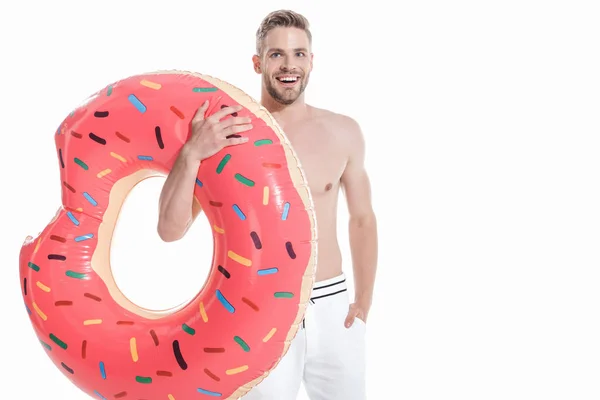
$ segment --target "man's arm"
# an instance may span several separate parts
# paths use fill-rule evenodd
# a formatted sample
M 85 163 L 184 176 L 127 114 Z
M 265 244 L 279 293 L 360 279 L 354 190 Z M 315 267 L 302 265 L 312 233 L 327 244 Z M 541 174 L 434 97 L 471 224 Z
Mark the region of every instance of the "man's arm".
M 351 306 L 346 323 L 347 327 L 352 324 L 354 317 L 359 317 L 365 322 L 371 305 L 376 274 L 378 251 L 377 222 L 372 205 L 370 180 L 365 167 L 365 140 L 359 125 L 353 120 L 348 118 L 345 124 L 349 147 L 349 156 L 346 167 L 341 178 L 341 186 L 346 198 L 349 215 L 349 235 L 354 277 L 355 287 L 355 303 Z

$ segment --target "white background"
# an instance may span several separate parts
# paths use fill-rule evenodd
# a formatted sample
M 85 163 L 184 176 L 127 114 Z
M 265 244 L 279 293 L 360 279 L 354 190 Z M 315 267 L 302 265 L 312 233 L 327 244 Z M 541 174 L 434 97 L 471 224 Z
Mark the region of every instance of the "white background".
M 600 106 L 599 13 L 593 1 L 452 1 L 384 2 L 314 1 L 167 1 L 88 2 L 60 0 L 5 2 L 0 7 L 1 250 L 0 291 L 3 316 L 0 325 L 2 397 L 69 399 L 85 398 L 51 363 L 34 336 L 21 299 L 17 257 L 24 238 L 43 229 L 60 204 L 60 185 L 53 135 L 58 124 L 83 98 L 116 79 L 157 69 L 187 69 L 215 75 L 259 98 L 260 78 L 251 70 L 255 31 L 262 18 L 273 9 L 291 7 L 311 20 L 314 37 L 315 67 L 306 99 L 312 104 L 350 115 L 360 123 L 366 135 L 374 205 L 379 219 L 380 259 L 374 304 L 368 321 L 369 399 L 435 400 L 600 399 L 600 166 L 599 113 Z M 121 216 L 112 258 L 119 285 L 141 306 L 165 308 L 187 300 L 201 287 L 212 253 L 209 227 L 202 218 L 182 242 L 163 244 L 156 235 L 156 207 L 162 180 L 156 178 L 135 189 Z M 340 238 L 350 273 L 346 210 L 340 202 Z M 141 274 L 149 291 L 141 292 L 135 282 Z

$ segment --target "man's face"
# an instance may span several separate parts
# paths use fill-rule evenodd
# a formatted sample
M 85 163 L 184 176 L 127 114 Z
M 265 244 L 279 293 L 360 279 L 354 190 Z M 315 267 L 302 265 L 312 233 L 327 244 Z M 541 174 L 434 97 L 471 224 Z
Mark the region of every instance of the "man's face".
M 255 69 L 262 74 L 265 87 L 274 100 L 282 104 L 291 105 L 304 91 L 308 83 L 312 64 L 312 55 L 310 51 L 310 45 L 307 34 L 302 30 L 295 28 L 275 28 L 268 33 L 263 44 L 263 54 L 260 61 L 255 57 Z

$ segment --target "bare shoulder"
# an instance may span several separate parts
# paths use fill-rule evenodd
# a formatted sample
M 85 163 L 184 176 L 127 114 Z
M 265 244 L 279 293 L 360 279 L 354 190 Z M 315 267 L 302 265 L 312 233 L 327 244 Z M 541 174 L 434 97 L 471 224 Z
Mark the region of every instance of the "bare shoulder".
M 316 119 L 321 120 L 328 128 L 339 136 L 340 141 L 347 143 L 353 147 L 358 146 L 362 146 L 364 142 L 363 134 L 359 124 L 353 117 L 340 113 L 325 109 L 322 109 L 313 107 L 313 114 Z

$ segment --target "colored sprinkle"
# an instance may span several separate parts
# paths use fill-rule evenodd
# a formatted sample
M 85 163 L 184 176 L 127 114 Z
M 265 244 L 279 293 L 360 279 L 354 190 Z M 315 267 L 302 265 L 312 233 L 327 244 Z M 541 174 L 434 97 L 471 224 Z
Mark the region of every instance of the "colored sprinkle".
M 167 371 L 163 371 L 159 370 L 156 372 L 157 376 L 171 377 L 173 376 L 172 372 Z
M 243 213 L 237 204 L 235 204 L 232 206 L 235 212 L 241 220 L 245 220 L 246 218 L 245 214 Z
M 79 139 L 83 137 L 82 136 L 81 134 L 74 131 L 71 131 L 71 135 L 74 137 Z
M 110 152 L 110 154 L 112 157 L 117 159 L 122 162 L 126 162 L 127 160 L 125 158 L 118 154 L 114 152 Z
M 102 400 L 108 400 L 103 396 L 96 390 L 94 392 L 95 396 L 96 395 Z
M 73 369 L 72 369 L 65 364 L 66 363 L 61 362 L 61 366 L 68 372 L 72 374 L 74 373 Z
M 50 254 L 46 257 L 50 260 L 55 260 L 64 261 L 66 260 L 66 256 L 62 255 L 54 254 Z
M 86 359 L 87 351 L 87 341 L 85 340 L 83 340 L 82 344 L 81 353 L 82 359 Z
M 156 126 L 155 129 L 155 134 L 157 142 L 158 145 L 160 149 L 164 149 L 164 144 L 162 136 L 161 129 L 159 126 Z
M 145 384 L 149 384 L 152 383 L 152 379 L 153 378 L 149 377 L 136 376 L 136 381 L 139 383 Z
M 289 292 L 275 292 L 274 295 L 274 297 L 279 298 L 293 298 L 293 293 Z
M 65 241 L 67 240 L 63 237 L 55 235 L 51 235 L 50 238 L 50 240 L 57 241 L 63 243 L 67 242 Z
M 173 350 L 176 360 L 178 364 L 182 370 L 186 370 L 188 367 L 181 353 L 179 343 L 176 339 L 173 343 Z
M 200 302 L 199 309 L 200 307 L 200 313 L 204 322 L 208 322 L 208 318 L 203 302 Z
M 109 85 L 107 89 L 107 94 L 105 95 L 109 96 L 111 95 L 113 90 L 113 86 L 111 85 Z
M 204 352 L 209 353 L 223 353 L 225 352 L 225 348 L 204 348 Z
M 282 220 L 287 220 L 289 212 L 290 207 L 290 203 L 288 202 L 287 201 L 284 205 L 284 208 L 282 216 Z
M 80 273 L 69 270 L 65 272 L 66 276 L 77 279 L 86 279 L 88 275 L 85 273 Z
M 236 179 L 243 184 L 248 186 L 253 187 L 255 183 L 251 180 L 238 173 L 236 173 L 235 176 Z
M 59 159 L 61 167 L 61 168 L 65 168 L 65 166 L 62 154 L 62 149 L 59 149 Z
M 255 147 L 256 146 L 259 146 L 271 144 L 273 143 L 272 140 L 268 139 L 262 139 L 254 142 Z
M 137 362 L 139 359 L 137 348 L 137 342 L 135 337 L 132 337 L 130 340 L 130 352 L 133 362 Z
M 263 189 L 263 205 L 268 205 L 269 199 L 269 187 L 267 186 L 266 185 Z
M 86 192 L 84 192 L 83 195 L 89 203 L 93 205 L 93 206 L 97 206 L 98 204 L 96 200 L 90 195 Z
M 101 300 L 101 298 L 92 294 L 88 293 L 85 293 L 84 296 L 85 297 L 89 298 L 98 302 L 102 301 Z
M 258 275 L 266 275 L 273 274 L 278 272 L 278 269 L 276 268 L 269 268 L 267 269 L 262 269 L 257 271 Z
M 55 304 L 55 306 L 69 306 L 73 305 L 73 302 L 71 301 L 57 301 L 53 304 Z
M 276 328 L 272 328 L 268 334 L 263 338 L 263 342 L 268 342 L 272 337 L 275 333 L 277 329 Z
M 97 177 L 100 178 L 101 178 L 107 175 L 112 172 L 111 169 L 106 169 L 102 171 L 97 174 Z
M 141 160 L 148 161 L 152 161 L 153 159 L 153 157 L 152 156 L 138 155 L 138 159 Z
M 172 394 L 168 394 L 168 400 L 175 400 L 175 398 Z
M 182 329 L 187 333 L 193 336 L 196 332 L 195 329 L 191 328 L 191 327 L 184 323 L 182 326 Z
M 49 351 L 53 350 L 52 349 L 50 345 L 41 340 L 40 341 L 40 342 L 45 349 Z
M 221 272 L 228 280 L 231 276 L 230 273 L 223 267 L 220 264 L 218 267 L 219 272 Z
M 291 259 L 295 259 L 296 258 L 296 254 L 295 253 L 291 242 L 286 242 L 286 249 Z
M 215 225 L 213 225 L 213 228 L 217 233 L 222 234 L 225 232 L 224 229 L 219 227 Z
M 219 202 L 211 200 L 210 199 L 209 204 L 212 206 L 218 207 L 222 207 L 223 205 L 223 203 L 221 202 Z
M 105 366 L 104 362 L 100 362 L 99 365 L 99 367 L 102 379 L 105 380 L 107 377 L 106 373 Z
M 230 154 L 226 154 L 222 159 L 218 165 L 216 171 L 219 175 L 222 172 L 225 166 L 229 161 L 231 159 L 231 155 Z
M 254 310 L 257 311 L 259 311 L 259 307 L 251 301 L 248 299 L 244 297 L 242 297 L 242 301 Z
M 203 183 L 197 178 L 196 179 L 196 183 L 199 187 L 203 187 Z
M 161 84 L 149 81 L 144 79 L 139 83 L 144 86 L 155 90 L 159 90 L 161 88 Z
M 95 325 L 99 325 L 103 323 L 102 319 L 93 319 L 89 320 L 85 320 L 83 323 L 84 326 Z
M 91 234 L 88 234 L 76 237 L 74 240 L 77 242 L 85 241 L 86 240 L 90 239 L 94 237 L 94 235 L 90 233 Z
M 218 299 L 221 303 L 230 313 L 234 313 L 235 311 L 234 307 L 229 302 L 223 295 L 220 290 L 217 289 L 216 291 L 216 295 Z
M 125 397 L 127 396 L 127 392 L 125 391 L 118 393 L 113 396 L 116 398 L 120 398 Z
M 53 334 L 51 332 L 48 337 L 56 344 L 63 349 L 67 350 L 68 345 Z
M 159 340 L 154 330 L 150 330 L 149 333 L 151 336 L 156 347 L 157 346 L 159 345 Z
M 199 87 L 195 87 L 191 90 L 194 92 L 199 93 L 210 92 L 214 92 L 218 90 L 216 87 L 203 88 Z
M 229 252 L 228 250 L 228 257 L 237 262 L 248 267 L 252 265 L 252 261 L 249 259 L 243 257 L 230 250 Z
M 27 305 L 26 303 L 25 305 L 26 310 L 29 316 L 30 314 L 31 316 L 31 311 Z
M 262 166 L 266 168 L 270 168 L 277 169 L 281 168 L 281 164 L 275 163 L 262 163 Z
M 239 344 L 245 352 L 248 352 L 250 349 L 248 345 L 243 339 L 238 336 L 235 336 L 234 338 L 235 342 Z
M 39 281 L 37 281 L 36 284 L 42 291 L 49 293 L 51 290 L 50 288 Z
M 226 374 L 228 375 L 232 375 L 240 373 L 245 371 L 248 370 L 248 366 L 246 365 L 226 370 Z
M 146 112 L 147 108 L 134 94 L 130 94 L 128 97 L 128 99 L 131 103 L 139 112 L 144 113 Z
M 258 235 L 255 231 L 252 231 L 250 234 L 256 249 L 260 249 L 262 248 L 262 244 Z
M 197 391 L 202 394 L 204 394 L 210 396 L 216 397 L 220 397 L 222 396 L 221 393 L 216 392 L 207 390 L 200 388 L 198 388 Z
M 175 115 L 181 119 L 184 119 L 185 117 L 183 113 L 178 109 L 174 106 L 171 106 L 170 109 Z
M 120 320 L 122 321 L 117 321 L 116 324 L 119 325 L 126 325 L 130 326 L 135 324 L 134 323 L 133 321 L 124 321 Z
M 120 139 L 128 143 L 130 142 L 130 139 L 126 136 L 117 131 L 116 133 L 115 131 L 116 136 Z
M 106 145 L 106 139 L 102 138 L 98 136 L 92 132 L 90 132 L 89 135 L 90 139 L 91 139 L 96 142 L 103 145 Z
M 77 192 L 76 191 L 75 189 L 66 182 L 63 182 L 63 184 L 67 189 L 73 193 Z
M 23 287 L 24 295 L 27 296 L 27 280 L 26 276 L 23 280 Z
M 42 320 L 46 321 L 48 318 L 45 313 L 42 312 L 40 308 L 39 308 L 35 302 L 34 301 L 32 305 L 37 314 L 39 315 Z
M 99 118 L 105 118 L 109 116 L 109 112 L 107 111 L 97 111 L 94 113 L 94 117 Z
M 79 222 L 72 213 L 71 211 L 68 211 L 66 214 L 71 221 L 74 225 L 79 226 L 80 223 Z
M 220 381 L 220 378 L 213 373 L 209 370 L 206 368 L 205 367 L 204 371 L 209 377 L 216 381 Z
M 40 270 L 40 267 L 35 264 L 31 262 L 29 262 L 28 265 L 28 267 L 32 269 L 37 272 Z
M 78 158 L 74 158 L 74 162 L 85 170 L 88 170 L 89 168 L 83 161 Z

